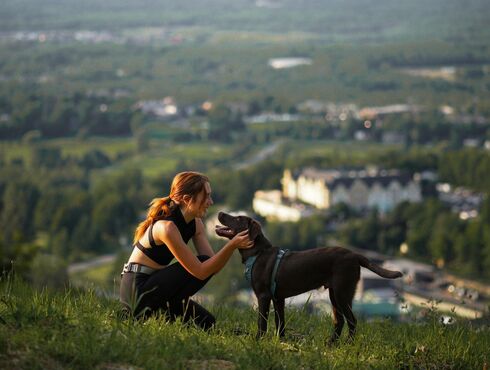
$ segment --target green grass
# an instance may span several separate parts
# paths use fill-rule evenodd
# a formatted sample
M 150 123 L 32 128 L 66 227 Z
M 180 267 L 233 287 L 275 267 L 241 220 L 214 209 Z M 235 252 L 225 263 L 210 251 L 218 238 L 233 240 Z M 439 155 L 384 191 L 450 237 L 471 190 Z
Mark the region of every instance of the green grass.
M 168 173 L 173 172 L 178 162 L 178 158 L 173 157 L 170 155 L 155 154 L 151 155 L 151 154 L 144 153 L 133 156 L 122 162 L 113 165 L 108 169 L 111 171 L 120 171 L 125 169 L 123 168 L 136 168 L 140 169 L 145 177 L 152 178 L 163 173 Z
M 115 161 L 113 165 L 103 170 L 116 171 L 128 167 L 140 168 L 145 176 L 152 177 L 160 174 L 174 171 L 179 162 L 183 160 L 202 162 L 220 161 L 231 156 L 234 149 L 232 145 L 226 144 L 203 142 L 194 142 L 179 144 L 175 144 L 167 140 L 152 139 L 149 144 L 149 148 L 146 152 L 135 154 L 135 139 L 125 137 L 109 138 L 92 137 L 84 141 L 73 138 L 43 140 L 39 143 L 46 147 L 59 147 L 63 157 L 70 156 L 80 158 L 91 150 L 98 150 L 104 152 L 111 160 L 116 160 L 119 153 L 132 153 L 129 157 L 121 160 Z M 8 162 L 15 158 L 20 158 L 26 163 L 30 164 L 33 153 L 32 145 L 20 142 L 0 141 L 0 156 Z
M 115 159 L 118 154 L 124 152 L 132 152 L 135 148 L 135 142 L 133 138 L 127 137 L 108 138 L 100 137 L 91 137 L 83 141 L 69 138 L 51 140 L 51 145 L 61 147 L 63 156 L 69 155 L 77 157 L 81 157 L 88 152 L 92 150 L 99 150 L 103 152 L 112 159 Z
M 209 163 L 229 157 L 232 152 L 232 146 L 228 145 L 194 142 L 182 144 L 174 144 L 167 142 L 153 140 L 150 144 L 150 149 L 143 153 L 135 155 L 110 167 L 111 171 L 126 167 L 133 167 L 141 169 L 145 177 L 154 177 L 163 173 L 169 173 L 174 171 L 179 162 L 184 160 L 188 161 Z
M 396 324 L 388 321 L 360 322 L 357 339 L 351 344 L 344 340 L 336 347 L 325 347 L 325 340 L 332 327 L 331 320 L 327 317 L 308 315 L 300 310 L 287 310 L 287 336 L 283 342 L 270 331 L 264 339 L 256 341 L 256 312 L 248 307 L 242 309 L 219 306 L 209 308 L 217 317 L 217 327 L 208 333 L 179 322 L 169 323 L 162 317 L 149 319 L 145 322 L 118 319 L 118 302 L 97 296 L 94 291 L 67 290 L 63 292 L 37 291 L 22 282 L 3 279 L 0 286 L 0 368 L 35 369 L 139 368 L 148 369 L 205 369 L 209 368 L 242 369 L 338 369 L 369 368 L 481 369 L 489 361 L 490 333 L 489 328 L 474 328 L 466 322 L 460 322 L 448 327 L 442 326 L 435 320 L 420 324 Z
M 118 154 L 125 152 L 132 152 L 135 148 L 134 139 L 123 137 L 111 138 L 95 137 L 91 137 L 83 141 L 75 138 L 48 139 L 40 141 L 39 144 L 45 147 L 56 147 L 60 148 L 63 157 L 70 156 L 80 158 L 87 153 L 93 150 L 98 150 L 105 153 L 109 157 L 114 160 Z M 33 145 L 15 141 L 0 141 L 0 153 L 8 163 L 15 158 L 22 158 L 24 162 L 29 163 L 33 154 Z
M 390 149 L 401 148 L 394 145 L 381 145 L 378 143 L 362 143 L 349 141 L 345 142 L 341 142 L 329 140 L 295 140 L 289 144 L 290 157 L 300 157 L 304 158 L 326 156 L 334 154 L 340 155 L 340 153 L 346 156 L 351 156 L 362 157 L 374 152 L 376 153 L 385 152 Z

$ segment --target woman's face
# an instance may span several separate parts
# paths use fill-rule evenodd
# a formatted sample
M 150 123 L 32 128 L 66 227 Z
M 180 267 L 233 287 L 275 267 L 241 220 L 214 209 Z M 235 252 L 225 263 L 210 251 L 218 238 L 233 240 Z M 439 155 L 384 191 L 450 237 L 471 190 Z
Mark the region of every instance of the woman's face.
M 195 200 L 191 201 L 189 205 L 189 210 L 193 212 L 195 218 L 202 218 L 206 214 L 207 210 L 213 203 L 211 196 L 211 189 L 210 185 L 207 181 L 204 185 L 203 192 L 199 193 Z

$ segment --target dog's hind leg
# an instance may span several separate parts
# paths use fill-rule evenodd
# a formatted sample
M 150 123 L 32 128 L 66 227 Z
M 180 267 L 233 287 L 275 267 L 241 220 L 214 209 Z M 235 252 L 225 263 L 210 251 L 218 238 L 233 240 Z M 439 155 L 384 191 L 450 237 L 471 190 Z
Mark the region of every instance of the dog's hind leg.
M 341 288 L 336 291 L 335 297 L 340 313 L 344 316 L 347 321 L 348 326 L 349 330 L 349 339 L 351 342 L 354 338 L 356 330 L 357 321 L 352 311 L 352 303 L 357 283 L 356 279 L 352 279 L 350 283 L 346 284 L 343 284 Z
M 283 299 L 275 299 L 273 302 L 275 314 L 275 320 L 276 330 L 278 334 L 281 338 L 284 337 L 285 333 L 285 317 L 284 313 L 285 305 L 285 300 Z
M 258 298 L 258 305 L 259 313 L 258 324 L 258 328 L 257 339 L 261 337 L 266 333 L 267 329 L 267 324 L 270 307 L 271 296 L 262 296 Z
M 334 330 L 328 342 L 330 344 L 334 344 L 339 338 L 341 334 L 344 324 L 344 318 L 339 308 L 336 297 L 336 293 L 333 290 L 331 286 L 329 289 L 329 295 L 332 306 L 333 321 L 334 325 Z
M 347 305 L 344 309 L 344 314 L 347 320 L 347 322 L 349 329 L 349 341 L 353 341 L 356 331 L 357 320 L 354 315 L 351 308 L 352 307 L 352 303 L 349 304 L 351 305 Z

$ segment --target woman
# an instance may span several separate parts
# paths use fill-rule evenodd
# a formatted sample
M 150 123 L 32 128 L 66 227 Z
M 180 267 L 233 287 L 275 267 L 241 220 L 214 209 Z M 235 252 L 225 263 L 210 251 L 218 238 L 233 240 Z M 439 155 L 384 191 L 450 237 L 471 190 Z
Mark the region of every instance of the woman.
M 208 177 L 196 172 L 183 172 L 176 175 L 172 183 L 169 197 L 154 199 L 151 203 L 146 219 L 138 225 L 134 238 L 134 247 L 128 263 L 124 265 L 120 291 L 120 298 L 126 310 L 137 316 L 147 316 L 153 312 L 164 311 L 172 321 L 180 315 L 186 323 L 191 320 L 204 329 L 210 329 L 216 320 L 212 314 L 190 298 L 208 282 L 211 276 L 221 270 L 236 248 L 249 248 L 254 245 L 249 239 L 246 231 L 236 235 L 218 253 L 214 253 L 206 237 L 205 228 L 201 218 L 205 215 L 207 208 L 213 204 L 211 197 L 211 189 Z M 191 238 L 199 256 L 194 255 L 186 244 Z M 168 265 L 174 257 L 178 262 Z

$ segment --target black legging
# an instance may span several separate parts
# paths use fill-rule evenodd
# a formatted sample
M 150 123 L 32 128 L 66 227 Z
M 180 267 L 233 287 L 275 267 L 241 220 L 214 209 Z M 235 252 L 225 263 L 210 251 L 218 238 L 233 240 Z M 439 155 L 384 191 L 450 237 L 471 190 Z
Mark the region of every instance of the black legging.
M 124 273 L 121 281 L 120 292 L 120 300 L 123 304 L 125 310 L 131 312 L 136 316 L 147 317 L 153 313 L 160 311 L 165 312 L 170 320 L 175 320 L 175 318 L 181 316 L 184 322 L 191 320 L 197 325 L 207 330 L 213 326 L 215 322 L 214 316 L 204 308 L 194 301 L 189 298 L 197 292 L 209 281 L 210 277 L 205 280 L 200 280 L 192 275 L 183 268 L 181 264 L 177 262 L 157 271 L 150 275 L 139 273 Z M 196 257 L 202 262 L 210 258 L 208 256 L 200 255 Z

